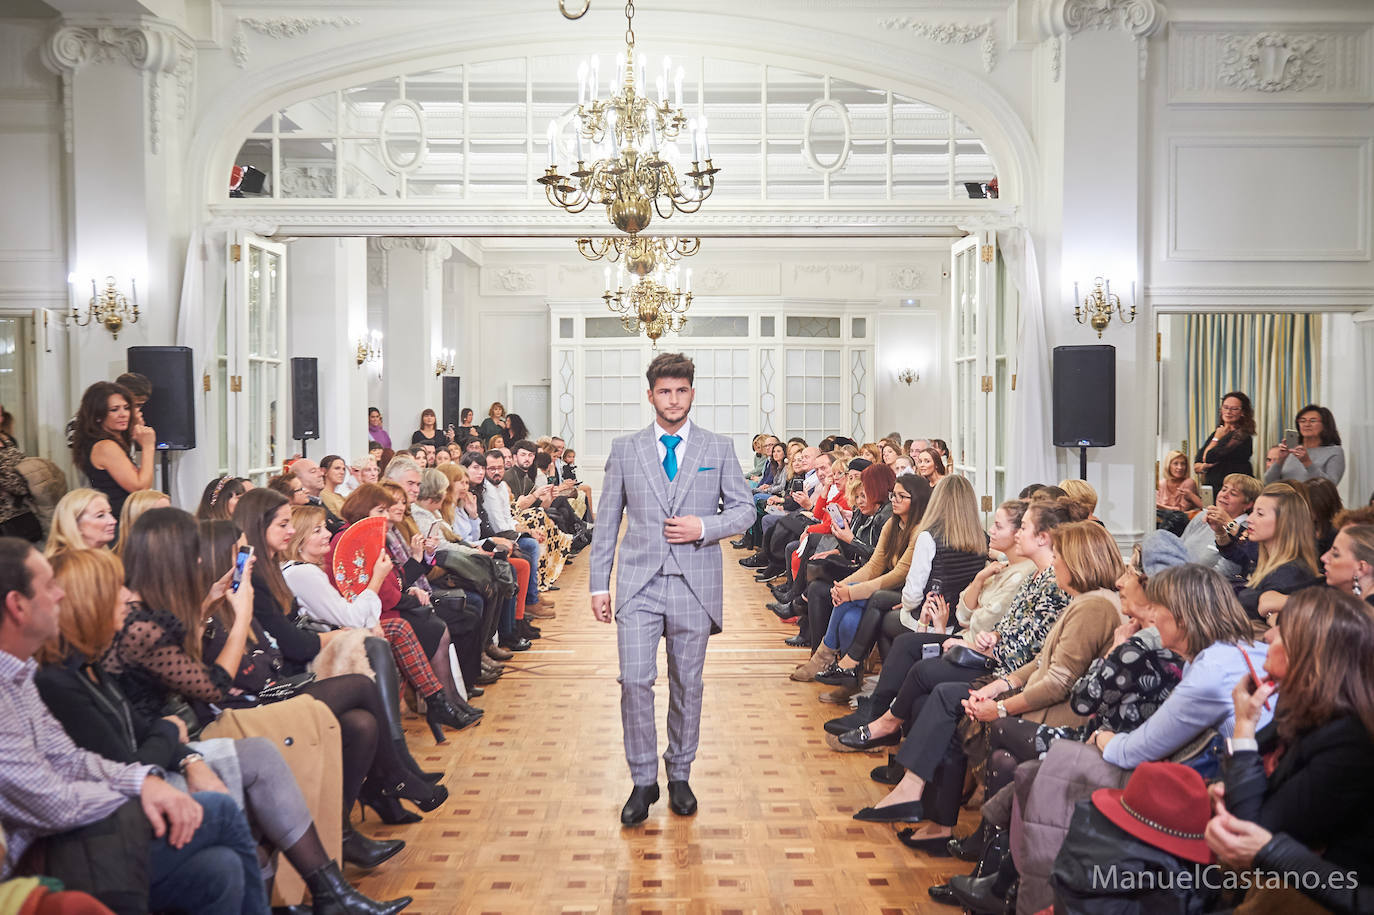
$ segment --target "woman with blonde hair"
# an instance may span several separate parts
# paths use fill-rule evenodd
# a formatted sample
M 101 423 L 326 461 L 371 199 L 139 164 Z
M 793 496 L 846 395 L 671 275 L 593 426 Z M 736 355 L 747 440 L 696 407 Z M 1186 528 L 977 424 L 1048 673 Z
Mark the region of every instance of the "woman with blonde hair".
M 1099 498 L 1095 489 L 1085 480 L 1074 478 L 1062 480 L 1059 485 L 1069 498 L 1083 507 L 1085 520 L 1090 520 L 1100 524 L 1102 523 L 1094 514 Z
M 508 422 L 504 405 L 497 401 L 492 403 L 489 409 L 487 418 L 483 420 L 479 428 L 479 436 L 485 441 L 489 441 L 493 436 L 504 433 L 508 427 Z
M 1374 525 L 1349 525 L 1338 531 L 1331 547 L 1321 558 L 1325 574 L 1325 580 L 1328 585 L 1365 601 L 1374 606 Z
M 79 488 L 70 491 L 58 502 L 54 510 L 51 527 L 44 555 L 49 559 L 66 550 L 108 547 L 115 539 L 118 520 L 111 511 L 109 501 L 103 493 L 89 488 Z
M 1240 603 L 1257 623 L 1262 619 L 1260 611 L 1261 595 L 1271 592 L 1287 595 L 1319 583 L 1315 537 L 1310 505 L 1306 492 L 1281 481 L 1265 486 L 1256 500 L 1243 530 L 1234 530 L 1230 524 L 1217 536 L 1218 550 L 1222 556 L 1236 563 L 1249 572 L 1245 586 L 1236 593 Z M 1258 545 L 1258 554 L 1253 560 L 1245 546 L 1246 541 Z
M 168 495 L 159 491 L 149 490 L 142 490 L 130 494 L 125 501 L 119 522 L 118 537 L 113 550 L 116 555 L 122 556 L 124 547 L 129 537 L 129 532 L 140 516 L 150 509 L 171 507 L 171 501 Z
M 987 536 L 981 527 L 976 496 L 967 478 L 946 475 L 933 489 L 912 543 L 908 570 L 900 593 L 886 590 L 875 593 L 860 611 L 856 629 L 845 654 L 816 676 L 816 681 L 835 686 L 858 686 L 861 664 L 875 645 L 882 643 L 884 652 L 902 631 L 952 631 L 949 608 L 987 562 Z M 832 626 L 844 625 L 832 616 Z

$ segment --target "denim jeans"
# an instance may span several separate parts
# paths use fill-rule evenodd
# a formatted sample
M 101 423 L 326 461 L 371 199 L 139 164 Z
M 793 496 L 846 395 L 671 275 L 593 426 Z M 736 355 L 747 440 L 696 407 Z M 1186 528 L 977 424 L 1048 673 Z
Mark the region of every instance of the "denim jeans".
M 517 547 L 520 553 L 529 560 L 531 569 L 526 597 L 526 606 L 537 604 L 539 600 L 538 566 L 540 557 L 542 553 L 542 546 L 537 539 L 528 534 L 520 534 L 517 540 Z
M 826 646 L 838 651 L 848 646 L 854 636 L 866 605 L 867 600 L 850 600 L 835 606 L 831 614 L 829 625 L 822 641 Z
M 151 881 L 149 902 L 151 911 L 171 910 L 193 912 L 199 915 L 267 915 L 269 909 L 265 886 L 260 870 L 255 843 L 244 815 L 229 795 L 216 792 L 199 792 L 192 795 L 204 810 L 202 823 L 188 843 L 180 849 L 171 848 L 165 837 L 152 839 L 149 861 Z

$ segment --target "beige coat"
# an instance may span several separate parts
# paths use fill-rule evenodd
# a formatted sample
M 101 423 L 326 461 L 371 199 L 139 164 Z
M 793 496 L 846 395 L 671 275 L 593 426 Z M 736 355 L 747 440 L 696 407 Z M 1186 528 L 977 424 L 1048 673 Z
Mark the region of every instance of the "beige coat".
M 1075 597 L 1063 610 L 1036 657 L 1011 675 L 1017 682 L 1025 684 L 1020 694 L 1029 704 L 1031 710 L 1020 714 L 1023 719 L 1051 726 L 1075 726 L 1083 724 L 1087 719 L 1074 713 L 1069 706 L 1068 697 L 1073 684 L 1085 673 L 1093 660 L 1105 655 L 1111 648 L 1114 631 L 1125 619 L 1121 612 L 1119 596 L 1114 591 L 1099 589 Z

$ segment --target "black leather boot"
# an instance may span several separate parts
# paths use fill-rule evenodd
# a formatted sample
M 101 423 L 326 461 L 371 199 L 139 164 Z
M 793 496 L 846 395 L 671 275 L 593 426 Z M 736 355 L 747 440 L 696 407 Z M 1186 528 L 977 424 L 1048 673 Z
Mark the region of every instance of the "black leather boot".
M 437 744 L 445 743 L 444 726 L 450 727 L 456 730 L 461 730 L 480 721 L 480 715 L 458 710 L 451 706 L 442 690 L 432 695 L 424 697 L 426 706 L 425 713 L 428 724 Z
M 412 897 L 406 896 L 387 901 L 375 901 L 364 895 L 345 880 L 336 863 L 332 862 L 303 877 L 312 895 L 312 915 L 394 915 L 407 907 L 412 901 Z
M 352 829 L 350 825 L 345 825 L 342 836 L 341 855 L 345 863 L 364 868 L 374 868 L 403 850 L 406 843 L 402 840 L 374 840 Z
M 388 734 L 403 765 L 431 783 L 437 783 L 444 773 L 423 770 L 411 754 L 406 743 L 401 711 L 399 677 L 389 643 L 385 639 L 369 638 L 365 640 L 365 650 L 370 664 L 374 670 L 375 680 L 386 722 Z
M 951 854 L 960 860 L 971 862 L 979 861 L 988 842 L 989 836 L 993 829 L 984 818 L 980 820 L 977 830 L 962 839 L 954 838 L 949 839 L 948 847 Z
M 1016 891 L 1018 883 L 1018 875 L 1011 854 L 1007 853 L 1003 857 L 999 868 L 996 872 L 980 877 L 958 876 L 951 878 L 949 886 L 952 894 L 957 902 L 973 912 L 982 915 L 1010 915 L 1016 911 Z

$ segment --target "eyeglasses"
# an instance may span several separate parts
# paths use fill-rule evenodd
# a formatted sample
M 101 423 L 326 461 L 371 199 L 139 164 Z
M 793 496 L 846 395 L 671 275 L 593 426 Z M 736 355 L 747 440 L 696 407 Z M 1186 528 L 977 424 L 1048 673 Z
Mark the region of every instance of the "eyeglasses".
M 889 496 L 889 502 L 908 501 L 912 498 L 908 493 L 900 493 L 894 490 Z
M 1298 425 L 1304 425 L 1321 424 L 1321 418 L 1314 416 L 1312 417 L 1302 417 L 1297 420 Z

